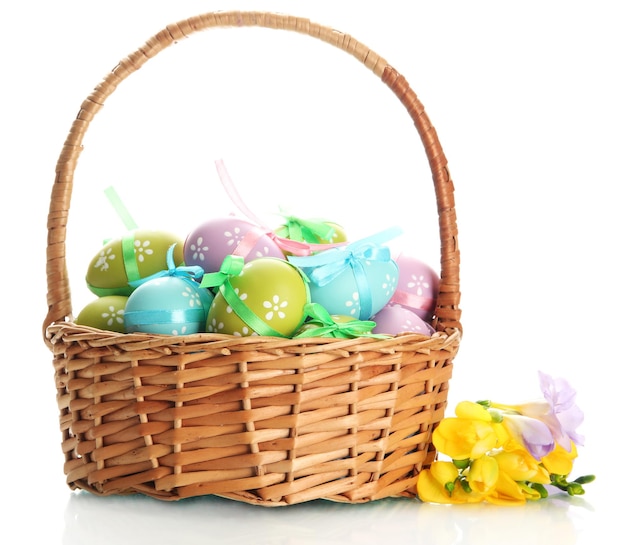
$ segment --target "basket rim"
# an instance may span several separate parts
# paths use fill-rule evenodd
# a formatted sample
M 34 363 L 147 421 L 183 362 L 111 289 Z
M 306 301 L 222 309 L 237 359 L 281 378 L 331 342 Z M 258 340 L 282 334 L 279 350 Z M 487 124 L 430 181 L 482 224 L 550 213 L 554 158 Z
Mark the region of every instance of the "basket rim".
M 389 87 L 405 107 L 418 132 L 428 160 L 434 185 L 439 222 L 441 274 L 433 327 L 440 332 L 462 330 L 460 319 L 459 265 L 460 261 L 453 184 L 448 168 L 448 163 L 437 134 L 421 102 L 404 77 L 381 56 L 350 35 L 300 16 L 257 11 L 220 11 L 201 14 L 168 25 L 148 39 L 144 44 L 123 59 L 111 70 L 82 103 L 78 113 L 71 126 L 58 158 L 55 171 L 55 178 L 51 193 L 47 225 L 48 231 L 46 255 L 47 293 L 48 311 L 43 322 L 43 337 L 46 344 L 51 347 L 51 334 L 48 330 L 52 324 L 72 324 L 71 292 L 66 261 L 65 238 L 75 171 L 82 148 L 82 140 L 92 120 L 119 84 L 157 54 L 179 41 L 196 33 L 218 27 L 225 28 L 259 27 L 296 32 L 325 42 L 353 56 Z

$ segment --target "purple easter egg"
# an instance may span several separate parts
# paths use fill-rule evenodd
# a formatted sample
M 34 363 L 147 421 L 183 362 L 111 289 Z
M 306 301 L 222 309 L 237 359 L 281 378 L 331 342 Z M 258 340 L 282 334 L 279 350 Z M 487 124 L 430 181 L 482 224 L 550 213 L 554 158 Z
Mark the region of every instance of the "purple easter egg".
M 391 300 L 392 303 L 398 304 L 416 313 L 419 317 L 428 322 L 433 318 L 440 281 L 438 274 L 429 265 L 414 257 L 401 253 L 396 259 L 399 270 L 399 278 L 397 290 Z
M 376 325 L 371 332 L 379 334 L 396 335 L 402 333 L 417 333 L 427 336 L 431 336 L 434 332 L 433 327 L 427 323 L 415 312 L 399 305 L 389 304 L 372 317 L 372 321 L 376 321 Z
M 246 262 L 262 257 L 272 257 L 284 259 L 285 255 L 275 241 L 270 237 L 266 231 L 249 221 L 232 216 L 207 220 L 187 235 L 184 245 L 184 259 L 186 265 L 200 266 L 206 272 L 213 272 L 218 271 L 226 256 L 231 254 L 243 257 Z

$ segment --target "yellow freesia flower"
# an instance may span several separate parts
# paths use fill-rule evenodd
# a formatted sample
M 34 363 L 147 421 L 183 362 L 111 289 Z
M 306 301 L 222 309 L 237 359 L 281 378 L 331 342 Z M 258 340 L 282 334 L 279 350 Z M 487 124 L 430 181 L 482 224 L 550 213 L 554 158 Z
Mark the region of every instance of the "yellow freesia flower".
M 450 483 L 454 483 L 458 477 L 459 471 L 457 467 L 452 462 L 444 461 L 436 461 L 431 464 L 430 469 L 433 476 L 438 482 L 440 484 L 445 487 Z
M 549 472 L 527 451 L 523 449 L 518 449 L 510 451 L 501 451 L 493 456 L 498 465 L 500 470 L 509 475 L 515 481 L 526 481 L 543 484 L 550 484 L 550 479 Z
M 459 500 L 457 496 L 452 496 L 453 489 L 459 486 L 456 481 L 458 477 L 458 469 L 452 462 L 444 461 L 436 461 L 431 464 L 430 468 L 422 470 L 418 475 L 417 488 L 418 495 L 421 500 L 425 502 L 440 503 L 448 504 L 455 503 L 464 503 L 464 500 Z
M 459 470 L 452 462 L 446 461 L 436 461 L 431 464 L 430 468 L 422 470 L 418 475 L 417 484 L 417 494 L 421 501 L 433 503 L 448 504 L 481 503 L 484 499 L 484 495 L 467 490 L 460 484 L 459 475 Z
M 433 444 L 437 450 L 455 460 L 476 459 L 499 445 L 499 436 L 491 422 L 465 418 L 444 418 L 433 433 Z
M 570 453 L 559 444 L 557 444 L 554 450 L 546 456 L 541 459 L 541 462 L 549 473 L 557 475 L 569 475 L 573 468 L 573 462 L 577 455 L 576 445 L 572 441 Z
M 491 422 L 492 418 L 490 414 L 484 406 L 474 402 L 466 401 L 460 401 L 455 408 L 455 415 L 460 418 L 476 420 L 487 422 Z
M 506 473 L 500 470 L 497 482 L 491 493 L 485 496 L 485 500 L 490 503 L 501 505 L 519 505 L 523 504 L 529 499 L 535 500 L 540 498 L 540 494 L 523 483 L 519 483 Z
M 565 381 L 540 374 L 540 383 L 546 401 L 514 405 L 497 404 L 490 401 L 473 402 L 462 401 L 456 405 L 454 418 L 443 418 L 433 432 L 432 442 L 439 454 L 449 457 L 451 461 L 437 460 L 417 476 L 417 495 L 424 502 L 451 504 L 486 502 L 502 505 L 516 505 L 549 496 L 545 484 L 576 496 L 584 493 L 583 485 L 591 482 L 596 478 L 592 475 L 586 475 L 570 481 L 569 476 L 577 454 L 576 445 L 582 444 L 582 436 L 575 430 L 582 420 L 582 413 L 574 403 L 575 392 Z
M 467 481 L 471 489 L 475 492 L 481 495 L 487 495 L 495 488 L 499 477 L 499 467 L 497 461 L 491 456 L 484 455 L 472 462 L 467 472 Z

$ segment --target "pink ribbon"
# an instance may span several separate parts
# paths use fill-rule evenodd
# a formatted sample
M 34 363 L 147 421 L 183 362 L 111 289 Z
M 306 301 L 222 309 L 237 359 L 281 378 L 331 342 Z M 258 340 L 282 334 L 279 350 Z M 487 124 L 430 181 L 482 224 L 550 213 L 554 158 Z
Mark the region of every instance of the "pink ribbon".
M 434 300 L 433 298 L 421 296 L 403 290 L 397 289 L 391 299 L 389 303 L 395 303 L 415 309 L 420 310 L 428 310 L 431 306 Z
M 307 256 L 315 252 L 345 245 L 345 242 L 339 243 L 319 244 L 313 243 L 301 242 L 278 236 L 275 232 L 265 226 L 261 220 L 248 208 L 239 194 L 224 164 L 223 160 L 217 160 L 215 164 L 221 182 L 232 201 L 252 222 L 258 225 L 258 228 L 252 229 L 248 231 L 233 254 L 245 257 L 263 235 L 269 236 L 277 245 L 282 250 L 297 256 Z

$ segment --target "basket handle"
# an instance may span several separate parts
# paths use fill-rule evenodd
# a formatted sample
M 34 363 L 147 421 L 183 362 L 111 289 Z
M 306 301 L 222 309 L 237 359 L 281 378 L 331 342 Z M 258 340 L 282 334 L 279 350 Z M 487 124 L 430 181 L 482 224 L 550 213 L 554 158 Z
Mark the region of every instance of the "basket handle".
M 441 258 L 440 285 L 433 326 L 441 332 L 454 327 L 460 331 L 459 254 L 453 184 L 448 171 L 447 161 L 435 130 L 424 110 L 423 106 L 404 78 L 380 56 L 347 34 L 322 26 L 307 19 L 288 15 L 259 12 L 228 11 L 202 14 L 167 26 L 148 40 L 145 44 L 121 61 L 97 86 L 83 102 L 66 138 L 57 162 L 48 217 L 47 260 L 46 266 L 48 311 L 43 324 L 44 340 L 49 344 L 46 334 L 47 327 L 53 323 L 72 320 L 72 311 L 65 245 L 66 231 L 75 168 L 82 149 L 82 141 L 91 121 L 120 83 L 158 53 L 180 40 L 200 31 L 216 27 L 261 27 L 299 32 L 324 41 L 354 56 L 390 88 L 406 108 L 414 122 L 426 152 L 433 178 L 438 209 Z

